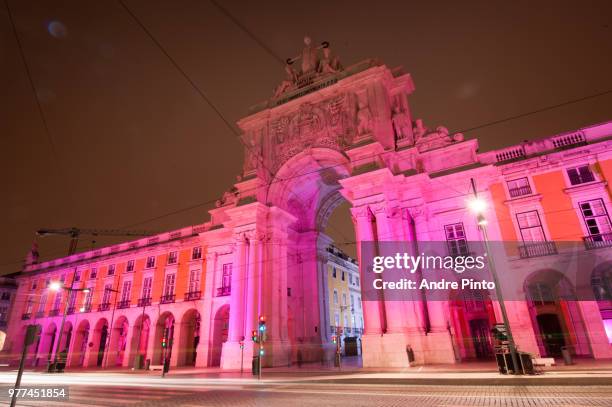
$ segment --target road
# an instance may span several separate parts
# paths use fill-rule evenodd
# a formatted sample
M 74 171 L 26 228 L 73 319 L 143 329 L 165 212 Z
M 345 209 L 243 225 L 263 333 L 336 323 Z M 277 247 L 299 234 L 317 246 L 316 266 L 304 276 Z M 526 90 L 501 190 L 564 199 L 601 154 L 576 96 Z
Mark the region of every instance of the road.
M 40 401 L 20 400 L 17 406 L 216 406 L 317 406 L 517 406 L 612 406 L 612 386 L 456 386 L 333 384 L 286 382 L 245 383 L 238 380 L 201 380 L 190 378 L 170 378 L 121 376 L 101 373 L 76 376 L 55 376 L 50 383 L 48 375 L 30 375 L 25 378 L 24 386 L 57 385 L 69 385 L 69 401 Z M 0 405 L 8 405 L 9 401 L 7 396 L 9 374 L 1 374 L 0 379 Z

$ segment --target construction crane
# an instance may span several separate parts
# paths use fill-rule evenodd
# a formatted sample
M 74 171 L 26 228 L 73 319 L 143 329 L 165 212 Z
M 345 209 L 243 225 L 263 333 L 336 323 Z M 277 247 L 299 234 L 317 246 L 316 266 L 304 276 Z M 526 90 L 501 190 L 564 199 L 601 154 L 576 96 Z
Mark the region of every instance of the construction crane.
M 68 250 L 68 255 L 73 255 L 76 251 L 80 235 L 101 236 L 120 236 L 133 237 L 150 236 L 159 233 L 154 231 L 142 231 L 111 229 L 83 229 L 72 227 L 73 228 L 50 229 L 40 229 L 36 232 L 38 236 L 59 235 L 67 235 L 71 238 Z

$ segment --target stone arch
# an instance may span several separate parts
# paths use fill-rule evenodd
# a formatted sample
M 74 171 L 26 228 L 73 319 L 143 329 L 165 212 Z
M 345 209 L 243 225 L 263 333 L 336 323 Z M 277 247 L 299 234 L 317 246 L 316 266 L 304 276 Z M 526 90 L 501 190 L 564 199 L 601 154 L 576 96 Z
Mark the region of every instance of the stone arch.
M 197 354 L 197 348 L 201 338 L 200 336 L 201 328 L 201 314 L 194 308 L 187 310 L 183 315 L 179 327 L 180 331 L 178 336 L 179 340 L 177 351 L 178 351 L 177 365 L 195 366 Z
M 90 338 L 90 324 L 88 320 L 84 319 L 78 324 L 73 344 L 71 353 L 69 354 L 70 362 L 70 366 L 75 367 L 83 367 L 84 365 L 88 347 L 88 342 Z
M 46 361 L 52 360 L 55 349 L 56 337 L 57 329 L 56 324 L 52 322 L 45 327 L 42 334 L 40 348 L 38 353 L 38 357 L 43 360 Z
M 73 325 L 71 321 L 65 321 L 60 339 L 59 351 L 61 352 L 65 350 L 67 352 L 69 349 L 73 334 Z
M 449 320 L 453 341 L 455 356 L 457 360 L 472 359 L 493 359 L 493 340 L 491 334 L 491 329 L 496 322 L 494 307 L 489 293 L 485 290 L 453 290 L 449 296 Z
M 227 341 L 229 324 L 230 310 L 230 306 L 227 303 L 216 310 L 213 322 L 212 337 L 209 355 L 209 366 L 221 366 L 222 349 L 223 343 Z
M 524 281 L 524 290 L 532 323 L 539 349 L 541 354 L 551 357 L 560 357 L 562 347 L 568 347 L 574 355 L 591 356 L 591 350 L 585 332 L 583 319 L 576 298 L 575 289 L 571 282 L 561 273 L 553 269 L 543 269 L 531 273 Z
M 165 311 L 158 317 L 155 329 L 155 339 L 151 364 L 163 364 L 165 360 L 171 360 L 174 342 L 175 318 L 171 312 Z M 165 338 L 166 348 L 162 348 L 162 342 Z
M 151 332 L 151 320 L 149 316 L 143 313 L 137 318 L 132 329 L 132 339 L 130 344 L 130 348 L 128 365 L 143 369 L 147 353 L 149 340 Z
M 597 303 L 597 307 L 599 311 L 608 341 L 612 345 L 612 262 L 604 262 L 594 268 L 591 274 L 590 283 L 594 298 Z
M 129 323 L 127 318 L 123 315 L 118 317 L 114 324 L 111 335 L 110 334 L 109 348 L 106 366 L 123 366 L 127 345 L 127 339 L 129 331 Z
M 88 361 L 88 366 L 93 366 L 102 367 L 103 365 L 108 346 L 109 324 L 107 318 L 99 318 L 93 330 L 93 335 L 91 335 L 91 339 L 88 345 L 90 357 Z

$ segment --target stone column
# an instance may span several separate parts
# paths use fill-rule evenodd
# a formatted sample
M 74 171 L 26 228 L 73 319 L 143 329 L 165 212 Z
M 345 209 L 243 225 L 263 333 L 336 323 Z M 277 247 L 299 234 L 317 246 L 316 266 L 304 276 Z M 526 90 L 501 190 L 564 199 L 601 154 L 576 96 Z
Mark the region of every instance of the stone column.
M 585 329 L 591 349 L 592 356 L 596 359 L 612 358 L 612 347 L 609 342 L 607 334 L 606 334 L 598 304 L 596 301 L 578 301 Z
M 351 212 L 355 220 L 357 241 L 357 247 L 359 260 L 360 278 L 363 284 L 361 285 L 362 291 L 362 299 L 364 323 L 364 335 L 378 335 L 382 334 L 382 326 L 381 303 L 378 301 L 374 301 L 368 298 L 365 291 L 366 290 L 365 283 L 369 280 L 364 274 L 366 271 L 361 252 L 361 246 L 362 242 L 373 242 L 374 238 L 372 227 L 372 222 L 371 213 L 368 207 L 351 208 Z M 371 287 L 366 288 L 371 289 Z
M 216 274 L 217 252 L 208 252 L 206 255 L 206 273 L 204 279 L 205 283 L 203 288 L 202 297 L 202 304 L 200 340 L 197 347 L 196 364 L 197 367 L 204 367 L 208 366 L 209 356 L 209 351 L 212 341 L 211 333 L 214 328 L 214 316 L 212 313 L 212 302 L 216 293 L 215 278 Z
M 245 298 L 244 285 L 247 274 L 247 265 L 245 261 L 245 252 L 247 247 L 244 233 L 238 233 L 235 238 L 236 243 L 235 247 L 234 260 L 232 268 L 231 293 L 230 319 L 228 337 L 228 342 L 237 342 L 241 341 L 244 335 L 244 312 Z

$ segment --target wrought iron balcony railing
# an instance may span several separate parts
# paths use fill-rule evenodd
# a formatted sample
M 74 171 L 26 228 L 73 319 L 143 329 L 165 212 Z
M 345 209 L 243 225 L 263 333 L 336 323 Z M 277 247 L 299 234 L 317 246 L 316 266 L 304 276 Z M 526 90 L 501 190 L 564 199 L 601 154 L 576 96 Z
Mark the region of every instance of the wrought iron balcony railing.
M 117 307 L 118 309 L 122 309 L 129 308 L 130 306 L 130 300 L 122 300 L 117 303 Z
M 91 304 L 87 304 L 82 307 L 81 312 L 91 312 L 92 306 Z
M 217 297 L 226 296 L 231 295 L 231 286 L 225 286 L 217 288 Z
M 530 184 L 525 186 L 509 189 L 509 193 L 510 197 L 514 198 L 518 197 L 532 194 L 532 190 Z
M 185 293 L 185 298 L 184 296 L 185 301 L 199 300 L 201 297 L 201 291 L 193 291 Z
M 68 315 L 73 314 L 74 314 L 76 309 L 74 308 L 76 307 L 72 306 L 67 309 L 67 313 Z
M 35 315 L 36 318 L 43 318 L 45 316 L 45 312 L 43 311 L 38 311 Z
M 51 317 L 58 316 L 60 312 L 60 310 L 58 309 L 54 309 L 49 311 L 49 316 Z
M 586 250 L 590 250 L 602 248 L 612 247 L 612 233 L 604 233 L 600 234 L 586 236 L 583 238 Z
M 555 243 L 551 241 L 542 241 L 540 242 L 527 242 L 523 245 L 519 246 L 519 253 L 521 258 L 530 258 L 558 254 L 557 248 Z
M 143 307 L 152 305 L 151 304 L 151 297 L 146 297 L 148 298 L 140 298 L 138 301 L 138 307 Z
M 169 295 L 165 295 L 161 297 L 160 302 L 161 304 L 174 303 L 175 301 L 175 294 L 171 294 Z
M 23 313 L 22 316 L 22 320 L 27 320 L 31 318 L 31 313 Z
M 103 303 L 99 304 L 98 309 L 98 311 L 106 311 L 110 309 L 110 303 L 106 302 L 108 303 Z

